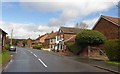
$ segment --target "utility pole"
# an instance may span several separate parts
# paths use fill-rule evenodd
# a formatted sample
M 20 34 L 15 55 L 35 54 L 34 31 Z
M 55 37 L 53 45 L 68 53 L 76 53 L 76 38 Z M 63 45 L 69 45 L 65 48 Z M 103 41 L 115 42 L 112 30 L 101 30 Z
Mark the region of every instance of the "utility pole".
M 11 35 L 11 40 L 10 44 L 12 47 L 12 38 L 13 34 L 13 30 L 12 28 Z

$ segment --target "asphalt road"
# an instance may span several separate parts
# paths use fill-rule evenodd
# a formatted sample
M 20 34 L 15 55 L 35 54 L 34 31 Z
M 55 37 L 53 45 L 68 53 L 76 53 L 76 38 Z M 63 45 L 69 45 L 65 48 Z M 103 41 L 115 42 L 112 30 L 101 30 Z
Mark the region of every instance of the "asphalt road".
M 6 67 L 5 67 L 3 72 L 107 72 L 104 70 L 102 70 L 84 63 L 78 62 L 69 58 L 53 54 L 49 52 L 40 50 L 36 50 L 24 48 L 17 48 L 17 52 L 13 52 L 10 54 L 14 56 L 13 57 L 12 59 Z

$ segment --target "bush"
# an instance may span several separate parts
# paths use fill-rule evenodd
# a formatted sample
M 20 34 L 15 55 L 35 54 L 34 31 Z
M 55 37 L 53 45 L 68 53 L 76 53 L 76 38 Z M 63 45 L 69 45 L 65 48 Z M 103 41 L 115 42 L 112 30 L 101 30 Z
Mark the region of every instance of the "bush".
M 10 45 L 5 45 L 4 48 L 5 50 L 9 50 L 10 49 Z
M 32 47 L 34 48 L 32 49 L 37 49 L 41 50 L 42 46 L 37 45 Z
M 79 54 L 83 48 L 83 46 L 80 46 L 75 43 L 70 43 L 68 44 L 67 45 L 68 49 L 72 52 L 74 53 L 72 54 L 78 55 L 79 55 Z
M 120 40 L 114 39 L 116 40 L 112 40 L 106 41 L 104 48 L 107 55 L 110 61 L 120 61 Z
M 87 45 L 97 45 L 105 43 L 106 39 L 106 37 L 101 33 L 97 31 L 93 30 L 84 30 L 80 32 L 79 32 L 76 37 L 76 43 L 80 45 L 82 44 Z

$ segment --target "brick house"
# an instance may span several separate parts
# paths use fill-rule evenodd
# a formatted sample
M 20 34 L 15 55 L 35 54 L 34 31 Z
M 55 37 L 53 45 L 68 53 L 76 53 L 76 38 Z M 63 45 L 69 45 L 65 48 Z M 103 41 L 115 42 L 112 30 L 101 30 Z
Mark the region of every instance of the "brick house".
M 93 26 L 93 30 L 96 30 L 102 33 L 106 36 L 107 39 L 120 39 L 120 28 L 119 30 L 120 26 L 120 25 L 118 21 L 120 20 L 120 18 L 117 18 L 108 16 L 104 16 L 102 15 L 96 23 L 94 27 Z M 103 49 L 103 45 L 98 45 L 100 46 L 89 47 L 87 47 L 82 51 L 83 52 L 79 54 L 84 57 L 95 58 L 104 59 L 108 59 L 105 53 L 102 49 Z
M 43 35 L 38 37 L 34 42 L 35 42 L 35 44 L 39 45 L 43 45 L 44 47 L 45 43 L 45 39 L 47 38 L 48 34 L 49 33 L 47 33 Z
M 57 42 L 56 40 L 56 47 L 57 45 L 56 50 L 64 52 L 64 50 L 65 52 L 67 48 L 66 47 L 66 43 L 69 42 L 75 42 L 75 40 L 76 34 L 80 32 L 82 30 L 78 28 L 76 28 L 64 27 L 60 27 L 60 28 L 56 37 Z
M 46 44 L 46 45 L 49 49 L 54 51 L 56 47 L 56 37 L 58 32 L 54 32 L 52 31 L 47 37 L 45 40 Z
M 0 49 L 3 50 L 5 44 L 6 36 L 7 33 L 0 28 Z M 1 51 L 0 50 L 0 52 L 1 52 Z
M 119 21 L 120 23 L 120 18 L 113 17 L 109 16 L 105 16 L 101 15 L 101 16 L 97 22 L 96 23 L 94 27 L 93 26 L 93 30 L 96 30 L 104 34 L 107 38 L 108 39 L 120 39 L 120 25 Z

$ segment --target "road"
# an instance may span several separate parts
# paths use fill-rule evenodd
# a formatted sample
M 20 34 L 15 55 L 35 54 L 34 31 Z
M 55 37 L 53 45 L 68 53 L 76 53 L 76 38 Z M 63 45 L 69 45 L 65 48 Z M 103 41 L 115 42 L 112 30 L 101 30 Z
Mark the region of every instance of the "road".
M 3 72 L 107 72 L 103 70 L 102 70 L 84 63 L 78 62 L 69 58 L 58 55 L 45 51 L 32 49 L 24 48 L 18 48 L 17 46 L 17 52 L 10 53 L 14 56 L 13 57 L 12 59 L 9 63 L 6 67 L 5 67 Z

